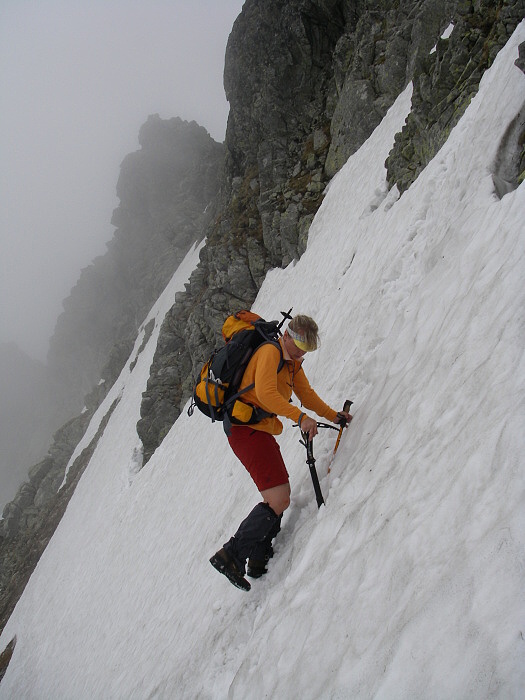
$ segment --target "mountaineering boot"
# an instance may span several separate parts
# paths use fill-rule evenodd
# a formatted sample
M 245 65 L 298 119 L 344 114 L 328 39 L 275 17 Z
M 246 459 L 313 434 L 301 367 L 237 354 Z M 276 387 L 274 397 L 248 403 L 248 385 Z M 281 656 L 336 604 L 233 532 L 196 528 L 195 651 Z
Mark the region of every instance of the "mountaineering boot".
M 267 566 L 269 559 L 273 557 L 274 553 L 272 545 L 272 541 L 280 531 L 281 528 L 282 514 L 281 514 L 274 526 L 263 541 L 256 544 L 251 553 L 248 562 L 247 575 L 253 578 L 258 578 L 267 572 Z
M 247 569 L 247 575 L 251 578 L 259 578 L 268 572 L 267 565 L 270 557 L 266 554 L 264 560 L 258 560 L 251 558 L 248 560 Z
M 223 548 L 210 558 L 211 565 L 229 579 L 231 583 L 242 590 L 249 591 L 251 587 L 250 583 L 245 579 L 233 560 Z
M 246 559 L 250 556 L 252 551 L 257 544 L 263 542 L 279 523 L 280 519 L 267 503 L 259 503 L 250 513 L 240 525 L 236 533 L 210 561 L 215 568 L 228 577 L 233 584 L 248 590 L 245 584 L 250 585 L 244 578 Z M 224 560 L 223 552 L 229 557 L 229 561 L 221 564 Z M 238 579 L 242 579 L 243 583 Z

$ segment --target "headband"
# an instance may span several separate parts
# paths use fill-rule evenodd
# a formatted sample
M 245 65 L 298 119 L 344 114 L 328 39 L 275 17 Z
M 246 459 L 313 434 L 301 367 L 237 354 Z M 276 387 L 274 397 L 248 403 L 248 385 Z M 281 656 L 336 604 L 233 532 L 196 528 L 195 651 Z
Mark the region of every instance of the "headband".
M 313 345 L 308 343 L 304 334 L 301 334 L 293 330 L 288 325 L 287 330 L 289 335 L 292 339 L 295 345 L 301 350 L 306 352 L 315 350 L 317 346 L 315 343 Z

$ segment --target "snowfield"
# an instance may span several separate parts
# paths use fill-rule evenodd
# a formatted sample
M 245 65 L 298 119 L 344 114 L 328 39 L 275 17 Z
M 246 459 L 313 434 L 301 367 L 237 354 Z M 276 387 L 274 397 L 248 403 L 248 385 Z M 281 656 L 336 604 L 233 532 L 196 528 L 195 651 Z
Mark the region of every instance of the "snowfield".
M 371 137 L 335 177 L 311 228 L 307 251 L 297 263 L 268 274 L 253 309 L 270 319 L 289 308 L 316 317 L 322 332 L 322 348 L 306 358 L 305 371 L 319 394 L 338 411 L 347 397 L 354 401 L 354 421 L 346 431 L 329 475 L 326 471 L 337 433 L 324 429 L 313 441 L 326 505 L 318 511 L 300 437 L 288 420 L 279 441 L 291 476 L 292 498 L 267 576 L 253 582 L 250 593 L 239 592 L 207 562 L 259 499 L 255 486 L 230 450 L 222 430 L 198 412 L 190 418 L 183 413 L 144 470 L 135 428 L 162 318 L 198 261 L 198 250 L 191 251 L 149 316 L 157 321 L 154 332 L 140 355 L 141 333 L 129 362 L 95 417 L 75 455 L 88 444 L 115 398 L 120 399 L 62 520 L 0 639 L 0 651 L 16 635 L 18 644 L 0 689 L 0 698 L 72 700 L 169 698 L 445 700 L 525 697 L 524 323 L 525 293 L 525 183 L 499 200 L 491 176 L 501 139 L 525 100 L 525 75 L 513 65 L 525 33 L 524 21 L 481 81 L 480 90 L 445 145 L 406 193 L 386 189 L 384 161 L 410 110 L 411 90 L 408 86 Z

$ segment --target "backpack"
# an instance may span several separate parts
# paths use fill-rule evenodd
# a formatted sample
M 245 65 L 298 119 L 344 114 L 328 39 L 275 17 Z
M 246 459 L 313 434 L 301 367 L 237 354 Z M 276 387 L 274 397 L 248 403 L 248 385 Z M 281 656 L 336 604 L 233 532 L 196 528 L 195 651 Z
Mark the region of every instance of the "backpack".
M 291 317 L 283 312 L 283 321 L 266 321 L 258 315 L 250 311 L 242 310 L 226 319 L 222 328 L 222 335 L 226 345 L 214 351 L 207 362 L 203 366 L 193 392 L 193 400 L 187 414 L 191 415 L 195 406 L 213 421 L 222 421 L 225 432 L 229 435 L 231 424 L 248 425 L 255 424 L 264 418 L 273 415 L 258 407 L 243 402 L 239 399 L 243 393 L 253 388 L 252 384 L 239 391 L 244 372 L 255 351 L 264 344 L 271 343 L 280 350 L 279 372 L 285 364 L 279 340 L 281 326 L 286 318 Z

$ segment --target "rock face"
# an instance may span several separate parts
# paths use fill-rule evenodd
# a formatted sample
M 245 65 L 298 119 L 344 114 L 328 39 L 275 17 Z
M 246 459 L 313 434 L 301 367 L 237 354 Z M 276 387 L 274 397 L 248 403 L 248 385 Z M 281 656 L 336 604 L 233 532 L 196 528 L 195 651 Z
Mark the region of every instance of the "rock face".
M 224 80 L 230 107 L 226 141 L 227 151 L 219 214 L 209 229 L 207 243 L 201 254 L 200 264 L 191 277 L 187 292 L 180 295 L 164 323 L 137 429 L 144 445 L 146 461 L 174 422 L 190 392 L 193 373 L 214 345 L 224 317 L 233 310 L 251 305 L 269 268 L 287 264 L 304 251 L 308 227 L 322 200 L 322 192 L 327 181 L 324 165 L 329 143 L 329 97 L 334 91 L 330 59 L 345 25 L 344 2 L 284 2 L 278 0 L 245 2 L 243 11 L 235 23 L 227 47 Z
M 525 14 L 525 2 L 521 0 L 478 0 L 474 2 L 455 2 L 447 19 L 454 27 L 449 39 L 438 39 L 435 52 L 429 54 L 423 53 L 415 66 L 412 111 L 387 161 L 388 179 L 390 185 L 397 184 L 400 191 L 406 190 L 443 144 L 477 91 L 480 79 Z
M 117 228 L 107 251 L 82 272 L 77 284 L 64 304 L 64 311 L 59 318 L 50 346 L 48 366 L 64 389 L 62 398 L 64 418 L 74 415 L 82 409 L 84 396 L 99 380 L 101 372 L 115 346 L 121 346 L 122 363 L 128 358 L 138 327 L 191 245 L 202 236 L 206 223 L 214 213 L 212 203 L 216 197 L 223 160 L 224 147 L 213 140 L 203 127 L 176 118 L 165 120 L 155 115 L 149 117 L 139 132 L 140 150 L 127 156 L 122 163 L 117 188 L 120 205 L 114 212 L 112 222 Z
M 189 397 L 194 375 L 219 340 L 222 321 L 230 312 L 251 305 L 269 267 L 285 266 L 304 252 L 311 220 L 322 202 L 326 183 L 372 132 L 402 89 L 412 80 L 415 94 L 413 111 L 387 162 L 389 184 L 405 190 L 442 144 L 476 92 L 481 76 L 524 15 L 524 0 L 485 2 L 470 0 L 352 1 L 346 0 L 247 0 L 234 26 L 227 47 L 224 79 L 230 110 L 226 140 L 227 149 L 219 215 L 209 229 L 207 243 L 185 293 L 179 295 L 163 326 L 137 428 L 143 443 L 146 462 L 163 439 Z M 450 39 L 439 39 L 451 22 L 455 25 Z
M 232 198 L 246 197 L 253 202 L 252 231 L 256 228 L 255 222 L 260 221 L 263 246 L 270 265 L 286 265 L 303 252 L 307 238 L 300 236 L 301 228 L 299 222 L 305 218 L 311 221 L 313 212 L 318 208 L 327 179 L 324 167 L 328 148 L 334 89 L 332 59 L 337 43 L 345 28 L 345 4 L 337 1 L 313 2 L 247 2 L 231 33 L 226 54 L 225 79 L 226 94 L 231 106 L 226 139 L 228 176 L 233 188 Z M 255 281 L 260 286 L 260 271 L 256 269 Z
M 357 4 L 355 27 L 347 26 L 345 33 L 339 42 L 334 57 L 334 73 L 338 95 L 331 126 L 332 141 L 327 161 L 327 169 L 332 176 L 362 144 L 381 120 L 398 95 L 414 77 L 420 64 L 430 52 L 441 32 L 453 17 L 455 2 L 444 0 L 425 0 L 421 2 L 374 2 Z

